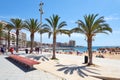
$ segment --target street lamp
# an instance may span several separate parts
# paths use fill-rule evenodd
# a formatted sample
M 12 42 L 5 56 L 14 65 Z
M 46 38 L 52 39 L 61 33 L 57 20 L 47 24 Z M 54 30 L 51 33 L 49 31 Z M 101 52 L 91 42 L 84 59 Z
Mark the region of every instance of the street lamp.
M 41 1 L 39 5 L 40 7 L 39 12 L 40 10 L 40 23 L 42 26 L 42 17 L 43 11 L 42 6 L 45 4 Z M 40 32 L 40 36 L 41 48 L 41 55 L 42 53 L 42 32 Z

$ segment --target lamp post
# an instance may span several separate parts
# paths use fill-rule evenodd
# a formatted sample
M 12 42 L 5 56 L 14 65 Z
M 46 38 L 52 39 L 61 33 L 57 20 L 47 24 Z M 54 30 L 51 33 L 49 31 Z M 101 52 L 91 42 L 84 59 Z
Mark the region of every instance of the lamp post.
M 43 11 L 42 6 L 45 4 L 41 1 L 39 5 L 40 7 L 39 12 L 40 10 L 40 23 L 42 26 L 42 17 Z M 40 32 L 40 40 L 41 46 L 40 44 L 41 48 L 41 55 L 42 53 L 42 32 Z

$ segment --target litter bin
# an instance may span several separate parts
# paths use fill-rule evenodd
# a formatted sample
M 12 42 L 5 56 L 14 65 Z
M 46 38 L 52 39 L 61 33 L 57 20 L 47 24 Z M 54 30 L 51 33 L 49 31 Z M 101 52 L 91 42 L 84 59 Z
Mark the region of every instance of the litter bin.
M 88 56 L 85 56 L 84 59 L 85 62 L 83 63 L 88 63 Z
M 28 54 L 28 49 L 25 49 L 25 53 Z

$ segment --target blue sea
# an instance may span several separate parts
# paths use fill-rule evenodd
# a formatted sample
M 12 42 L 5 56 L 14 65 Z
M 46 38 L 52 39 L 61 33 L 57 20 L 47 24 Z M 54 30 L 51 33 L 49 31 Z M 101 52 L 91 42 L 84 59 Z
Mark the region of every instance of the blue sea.
M 87 47 L 70 47 L 72 50 L 66 50 L 66 52 L 70 51 L 74 51 L 73 50 L 76 51 L 83 52 L 87 51 Z M 120 47 L 120 46 L 93 46 L 92 49 L 92 51 L 96 51 L 100 48 L 111 48 L 116 47 Z
M 74 47 L 74 50 L 77 51 L 82 52 L 87 51 L 87 47 Z M 92 50 L 95 51 L 100 47 L 93 47 Z

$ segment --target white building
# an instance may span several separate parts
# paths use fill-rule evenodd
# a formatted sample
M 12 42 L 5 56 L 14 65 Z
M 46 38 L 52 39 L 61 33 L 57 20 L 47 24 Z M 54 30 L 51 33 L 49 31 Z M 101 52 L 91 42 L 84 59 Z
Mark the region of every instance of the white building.
M 18 39 L 19 37 L 19 39 L 18 43 L 19 41 L 18 46 L 19 47 L 23 48 L 26 47 L 26 33 L 20 32 L 19 35 Z
M 0 47 L 2 47 L 6 45 L 6 38 L 2 36 L 1 35 L 0 40 Z M 1 21 L 0 20 L 0 24 L 3 24 L 4 27 L 6 24 L 5 22 Z M 2 34 L 3 33 L 2 35 L 6 32 L 6 30 L 2 30 Z M 0 34 L 1 34 L 1 33 L 0 32 Z M 5 36 L 5 35 L 4 34 L 4 36 Z
M 19 39 L 18 43 L 18 47 L 26 47 L 26 33 L 20 32 L 19 31 L 19 36 L 18 37 Z M 11 47 L 15 47 L 16 45 L 16 32 L 14 31 L 15 32 L 11 31 L 10 34 L 10 45 Z M 8 43 L 7 39 L 7 35 L 3 36 L 0 38 L 0 47 L 6 46 L 7 48 Z M 8 34 L 8 31 L 4 29 L 3 32 L 3 34 Z M 0 23 L 1 23 L 5 25 L 8 24 L 2 21 L 0 21 Z

